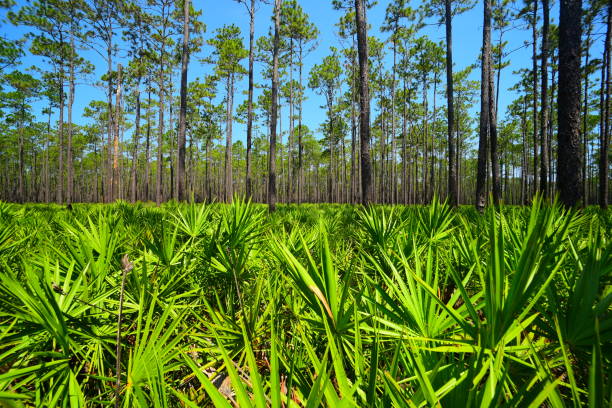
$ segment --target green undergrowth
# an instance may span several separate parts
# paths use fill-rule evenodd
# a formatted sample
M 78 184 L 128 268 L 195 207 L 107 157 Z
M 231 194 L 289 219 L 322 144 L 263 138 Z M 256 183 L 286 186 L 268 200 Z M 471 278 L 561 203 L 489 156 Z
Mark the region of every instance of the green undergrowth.
M 606 407 L 612 402 L 611 213 L 592 208 L 570 211 L 535 200 L 531 207 L 505 207 L 480 214 L 470 206 L 453 210 L 442 203 L 411 207 L 328 205 L 282 205 L 270 216 L 265 206 L 236 199 L 232 205 L 167 203 L 158 208 L 147 204 L 73 205 L 71 211 L 62 206 L 0 204 L 0 406 L 91 407 L 104 406 L 215 407 L 363 407 L 526 407 Z M 121 348 L 118 394 L 116 389 L 117 337 Z M 121 327 L 118 323 L 122 275 L 125 268 Z

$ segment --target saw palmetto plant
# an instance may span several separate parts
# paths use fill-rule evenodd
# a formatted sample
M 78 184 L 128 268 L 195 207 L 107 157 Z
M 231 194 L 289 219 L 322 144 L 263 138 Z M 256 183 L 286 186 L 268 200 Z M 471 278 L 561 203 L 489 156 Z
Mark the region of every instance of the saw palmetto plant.
M 238 199 L 231 205 L 167 204 L 159 208 L 138 204 L 74 205 L 72 211 L 50 206 L 0 204 L 0 406 L 89 407 L 107 406 L 214 407 L 431 407 L 577 407 L 604 407 L 612 404 L 612 257 L 610 213 L 592 209 L 570 211 L 535 200 L 531 207 L 502 207 L 479 214 L 467 208 L 454 210 L 435 200 L 431 206 L 403 208 L 378 206 L 360 209 L 339 205 L 282 206 L 269 216 L 265 207 Z

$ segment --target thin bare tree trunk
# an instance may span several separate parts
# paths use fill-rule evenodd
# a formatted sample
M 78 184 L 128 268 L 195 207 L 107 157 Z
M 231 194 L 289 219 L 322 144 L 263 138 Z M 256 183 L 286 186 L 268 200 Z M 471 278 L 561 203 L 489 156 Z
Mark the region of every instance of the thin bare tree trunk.
M 113 200 L 112 195 L 113 176 L 112 167 L 112 159 L 111 148 L 113 140 L 113 121 L 112 92 L 112 31 L 110 28 L 107 34 L 110 34 L 109 38 L 109 42 L 107 45 L 107 60 L 108 64 L 107 71 L 107 105 L 108 109 L 107 130 L 106 162 L 105 164 L 107 181 L 105 180 L 106 187 L 105 188 L 105 202 L 110 202 Z
M 479 140 L 475 205 L 478 210 L 482 211 L 486 204 L 486 193 L 487 159 L 488 141 L 490 130 L 490 106 L 491 102 L 490 98 L 492 94 L 490 91 L 490 75 L 491 65 L 490 61 L 491 55 L 491 0 L 484 0 L 484 8 L 483 39 L 481 71 L 481 99 L 480 122 Z
M 302 124 L 303 102 L 303 95 L 300 95 L 299 102 L 298 131 L 298 160 L 297 183 L 297 203 L 301 204 L 303 197 L 303 145 Z M 301 41 L 299 41 L 299 64 L 298 68 L 299 74 L 299 84 L 301 90 L 303 78 L 303 45 Z
M 22 204 L 25 200 L 24 181 L 24 138 L 23 131 L 25 107 L 25 100 L 22 102 L 20 116 L 17 132 L 18 132 L 18 152 L 19 160 L 18 167 L 19 165 L 18 184 L 18 202 Z
M 584 96 L 582 100 L 583 104 L 582 125 L 582 187 L 583 189 L 582 194 L 584 202 L 583 205 L 588 205 L 588 197 L 587 190 L 588 186 L 587 181 L 588 146 L 588 130 L 587 126 L 588 112 L 589 75 L 588 70 L 590 54 L 589 53 L 591 42 L 590 38 L 591 36 L 592 25 L 588 23 L 585 43 L 584 47 L 585 51 L 584 78 Z
M 52 110 L 52 105 L 50 102 L 48 113 L 47 132 L 45 140 L 44 168 L 44 199 L 45 203 L 50 203 L 50 169 L 49 160 L 50 138 L 50 126 Z
M 248 93 L 247 133 L 246 148 L 246 178 L 245 185 L 247 198 L 251 198 L 252 194 L 252 166 L 251 162 L 252 150 L 252 139 L 253 117 L 253 100 L 254 78 L 254 40 L 255 18 L 255 0 L 251 0 L 249 9 L 250 20 L 249 43 L 249 52 Z
M 275 0 L 274 9 L 274 22 L 275 26 L 273 44 L 273 71 L 271 97 L 270 138 L 268 160 L 268 174 L 269 178 L 268 185 L 268 197 L 267 197 L 269 212 L 274 212 L 276 208 L 276 129 L 278 109 L 278 88 L 279 76 L 278 72 L 279 62 L 280 24 L 280 14 L 281 0 Z
M 157 205 L 159 206 L 163 200 L 162 191 L 162 182 L 163 160 L 162 149 L 163 151 L 164 118 L 164 108 L 165 100 L 164 96 L 165 90 L 164 86 L 163 57 L 162 55 L 160 66 L 159 77 L 159 117 L 157 143 L 157 161 L 156 184 L 156 191 L 155 200 Z
M 390 171 L 391 179 L 391 204 L 397 204 L 396 190 L 395 159 L 395 154 L 396 144 L 395 140 L 396 130 L 395 111 L 396 87 L 396 65 L 397 49 L 395 36 L 393 36 L 392 46 L 393 50 L 392 82 L 391 87 L 391 173 Z M 394 32 L 398 31 L 397 24 Z
M 589 112 L 589 74 L 588 70 L 590 54 L 589 52 L 591 47 L 591 35 L 592 25 L 588 22 L 587 27 L 586 39 L 584 46 L 585 53 L 584 66 L 584 97 L 582 100 L 583 105 L 582 120 L 582 196 L 584 201 L 583 204 L 584 206 L 588 205 L 589 198 L 588 194 L 587 171 L 587 167 L 589 158 L 588 153 L 588 128 L 587 124 Z
M 599 204 L 601 208 L 607 209 L 608 205 L 609 177 L 608 179 L 608 153 L 610 133 L 610 93 L 610 79 L 612 72 L 611 56 L 610 54 L 612 39 L 612 3 L 608 3 L 607 30 L 604 49 L 604 54 L 602 72 L 602 107 L 601 112 L 603 119 L 602 123 L 600 147 L 599 168 Z
M 493 69 L 491 66 L 492 57 L 489 57 L 489 128 L 490 150 L 490 154 L 492 170 L 492 189 L 494 205 L 498 206 L 501 198 L 500 165 L 498 149 L 497 130 L 497 118 L 494 100 L 494 91 Z
M 527 131 L 526 127 L 527 105 L 526 94 L 523 101 L 523 111 L 521 117 L 522 150 L 521 175 L 521 185 L 520 200 L 520 204 L 524 205 L 527 201 L 527 175 L 528 171 L 527 156 Z
M 57 179 L 57 195 L 56 199 L 58 203 L 62 204 L 64 199 L 63 195 L 64 173 L 64 141 L 63 137 L 64 129 L 64 74 L 63 65 L 60 63 L 59 77 L 60 75 L 59 82 L 60 87 L 59 98 L 59 126 L 58 133 L 59 131 L 58 151 L 59 169 Z
M 540 185 L 541 190 L 544 197 L 549 196 L 548 179 L 549 168 L 548 147 L 548 63 L 549 41 L 548 37 L 549 27 L 549 0 L 542 0 L 543 16 L 541 66 L 541 109 L 540 124 L 541 162 Z
M 119 130 L 121 119 L 120 104 L 121 96 L 122 74 L 122 65 L 118 64 L 118 75 L 116 91 L 115 111 L 115 126 L 113 138 L 113 156 L 112 179 L 112 200 L 120 199 L 119 192 L 119 182 L 120 177 L 119 166 Z
M 453 64 L 452 49 L 452 25 L 451 0 L 445 0 L 445 17 L 446 39 L 446 63 L 447 85 L 447 127 L 448 149 L 448 194 L 449 204 L 454 207 L 458 205 L 457 182 L 458 184 L 457 173 L 457 165 L 455 161 L 456 147 L 456 140 L 454 136 L 454 124 L 453 75 L 452 68 Z
M 538 147 L 538 128 L 537 124 L 538 110 L 538 97 L 537 93 L 538 83 L 537 48 L 537 20 L 538 0 L 533 0 L 532 29 L 532 66 L 533 74 L 532 78 L 533 106 L 533 146 L 533 169 L 534 193 L 540 191 L 538 172 L 539 168 Z
M 75 95 L 75 71 L 74 67 L 75 49 L 74 39 L 71 35 L 71 44 L 69 68 L 69 92 L 67 112 L 68 112 L 67 153 L 67 177 L 66 200 L 67 204 L 70 205 L 73 199 L 74 177 L 72 137 L 73 128 L 72 119 L 72 114 Z
M 435 183 L 435 176 L 434 172 L 435 166 L 435 146 L 436 124 L 437 108 L 436 104 L 437 100 L 437 88 L 438 76 L 437 71 L 434 75 L 433 103 L 432 110 L 432 130 L 430 140 L 430 152 L 429 169 L 430 189 L 428 200 L 428 202 L 431 202 L 434 194 L 436 194 Z
M 151 147 L 150 141 L 151 139 L 151 93 L 150 82 L 149 84 L 147 104 L 147 112 L 146 110 L 147 120 L 146 141 L 145 152 L 146 156 L 144 166 L 145 164 L 144 173 L 144 199 L 149 202 L 150 198 L 150 175 Z
M 402 104 L 402 155 L 401 153 L 402 161 L 402 198 L 401 203 L 405 205 L 408 203 L 407 168 L 407 105 L 407 101 L 403 99 Z M 403 97 L 406 98 L 407 96 L 406 84 L 406 80 L 404 76 L 403 85 Z
M 233 94 L 234 90 L 233 79 L 233 74 L 229 73 L 227 80 L 227 91 L 226 114 L 226 138 L 225 155 L 224 178 L 225 187 L 224 200 L 227 203 L 231 203 L 233 194 L 232 155 L 232 136 L 233 114 Z
M 130 196 L 130 200 L 133 204 L 137 199 L 137 171 L 138 145 L 140 137 L 141 104 L 140 97 L 140 91 L 141 75 L 138 73 L 135 90 L 136 95 L 135 118 L 135 130 L 133 136 L 133 140 L 132 161 L 130 178 L 131 182 Z
M 177 193 L 179 202 L 186 200 L 185 185 L 186 178 L 185 173 L 185 156 L 186 134 L 186 120 L 187 98 L 187 82 L 189 58 L 189 30 L 190 0 L 184 0 L 183 21 L 183 38 L 181 64 L 181 77 L 180 100 L 179 123 L 177 147 L 178 152 L 177 175 Z

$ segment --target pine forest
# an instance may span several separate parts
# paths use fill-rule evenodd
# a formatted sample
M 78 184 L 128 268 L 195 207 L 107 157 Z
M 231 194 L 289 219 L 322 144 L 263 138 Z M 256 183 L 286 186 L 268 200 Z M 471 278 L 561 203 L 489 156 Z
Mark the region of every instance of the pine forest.
M 0 0 L 0 407 L 517 407 L 612 407 L 612 221 L 610 177 L 612 2 L 599 0 Z

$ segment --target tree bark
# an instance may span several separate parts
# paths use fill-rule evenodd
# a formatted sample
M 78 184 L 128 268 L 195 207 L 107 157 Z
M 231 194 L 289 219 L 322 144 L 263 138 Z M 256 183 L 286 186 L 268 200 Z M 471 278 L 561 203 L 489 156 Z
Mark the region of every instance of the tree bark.
M 130 197 L 130 202 L 135 203 L 138 197 L 137 190 L 137 171 L 138 145 L 140 137 L 141 106 L 140 93 L 141 74 L 139 70 L 137 75 L 135 91 L 136 95 L 135 130 L 133 136 L 133 140 L 132 161 L 130 178 L 131 182 Z
M 186 201 L 185 184 L 186 178 L 185 174 L 186 124 L 187 96 L 187 82 L 189 58 L 189 33 L 190 1 L 184 0 L 183 21 L 183 39 L 181 64 L 182 62 L 181 73 L 180 104 L 178 137 L 177 146 L 178 155 L 177 172 L 177 192 L 179 201 Z
M 422 162 L 421 169 L 422 173 L 420 202 L 424 204 L 428 196 L 427 170 L 428 154 L 427 144 L 428 136 L 428 118 L 427 77 L 427 73 L 423 71 L 423 82 L 422 93 L 423 107 L 422 130 Z
M 447 85 L 447 126 L 448 148 L 448 194 L 449 204 L 454 207 L 458 205 L 457 192 L 457 166 L 455 162 L 456 142 L 454 135 L 454 126 L 453 75 L 452 68 L 453 64 L 452 51 L 452 27 L 451 0 L 445 0 L 445 15 L 446 37 L 446 63 Z
M 145 151 L 146 156 L 145 160 L 144 177 L 144 192 L 143 196 L 146 201 L 150 201 L 150 177 L 151 145 L 151 86 L 149 78 L 149 89 L 146 91 L 148 92 L 146 113 L 147 117 L 146 142 Z
M 401 181 L 402 187 L 402 198 L 401 203 L 405 205 L 408 204 L 407 174 L 407 109 L 408 100 L 402 100 L 402 145 L 401 147 L 402 151 L 401 155 L 402 159 L 402 177 Z M 403 98 L 407 98 L 406 80 L 404 75 L 403 84 Z
M 156 184 L 156 192 L 155 197 L 156 205 L 159 206 L 162 201 L 162 181 L 163 161 L 163 157 L 162 153 L 163 149 L 164 119 L 164 106 L 165 100 L 164 96 L 165 92 L 164 85 L 164 79 L 163 54 L 160 61 L 159 78 L 159 117 L 157 143 L 157 161 Z
M 212 164 L 211 149 L 211 136 L 209 135 L 206 140 L 206 150 L 205 157 L 206 155 L 205 166 L 205 173 L 206 195 L 206 200 L 211 203 L 212 199 L 212 184 L 210 174 L 210 165 Z
M 274 212 L 276 208 L 276 129 L 278 109 L 278 89 L 279 75 L 278 71 L 279 63 L 280 29 L 280 14 L 281 0 L 275 0 L 274 9 L 274 23 L 275 27 L 274 31 L 273 48 L 273 69 L 271 97 L 270 138 L 268 160 L 268 195 L 267 199 L 269 212 Z
M 174 133 L 174 125 L 173 110 L 174 106 L 172 102 L 172 98 L 174 94 L 174 85 L 172 79 L 172 75 L 170 72 L 170 80 L 168 84 L 168 88 L 169 101 L 168 105 L 169 113 L 169 125 L 168 133 L 169 131 L 168 139 L 170 151 L 168 156 L 170 173 L 168 179 L 168 184 L 169 192 L 168 196 L 178 202 L 178 194 L 177 179 L 175 175 L 176 160 L 175 153 L 175 143 L 176 141 Z
M 532 65 L 533 74 L 532 81 L 533 103 L 533 169 L 534 193 L 540 191 L 538 172 L 539 168 L 538 163 L 539 163 L 538 152 L 538 128 L 537 124 L 538 100 L 537 90 L 538 86 L 537 48 L 537 18 L 538 0 L 533 0 L 532 29 L 532 59 L 533 67 Z
M 293 178 L 294 175 L 292 170 L 293 166 L 291 164 L 293 155 L 292 154 L 292 144 L 294 140 L 294 101 L 293 60 L 293 38 L 290 36 L 289 53 L 289 119 L 289 129 L 287 155 L 287 184 L 286 186 L 287 202 L 292 202 L 293 200 L 294 185 L 295 181 Z
M 73 154 L 72 141 L 73 126 L 72 119 L 72 114 L 75 95 L 75 73 L 74 60 L 76 56 L 74 40 L 73 36 L 71 34 L 71 44 L 69 68 L 69 92 L 67 112 L 68 114 L 67 150 L 67 178 L 66 201 L 69 206 L 72 202 L 73 197 L 74 179 Z
M 370 108 L 369 85 L 369 70 L 368 55 L 367 32 L 367 24 L 365 4 L 365 0 L 355 0 L 357 36 L 358 44 L 359 69 L 360 81 L 360 145 L 361 153 L 361 204 L 366 205 L 371 202 L 371 173 L 370 150 Z
M 59 133 L 58 150 L 59 169 L 57 179 L 57 203 L 62 204 L 64 199 L 63 195 L 64 173 L 64 140 L 63 138 L 64 128 L 64 75 L 63 64 L 60 64 L 59 75 L 59 84 L 60 88 L 59 97 L 59 122 L 58 131 Z
M 490 131 L 490 106 L 491 102 L 490 98 L 492 94 L 490 91 L 490 75 L 491 65 L 490 61 L 491 55 L 491 0 L 484 0 L 483 41 L 481 64 L 481 101 L 480 120 L 479 141 L 477 169 L 476 196 L 475 205 L 478 210 L 482 211 L 486 204 L 486 187 L 487 165 L 488 139 Z
M 609 177 L 608 179 L 608 153 L 610 133 L 610 93 L 610 77 L 612 73 L 611 55 L 610 54 L 612 39 L 612 3 L 608 3 L 607 25 L 607 29 L 604 50 L 604 54 L 602 72 L 602 100 L 603 102 L 601 112 L 603 119 L 603 126 L 601 130 L 600 152 L 599 163 L 599 204 L 602 209 L 607 209 L 608 205 Z
M 491 64 L 493 58 L 489 57 L 489 129 L 490 149 L 490 153 L 492 172 L 492 187 L 493 201 L 495 206 L 498 206 L 501 197 L 500 166 L 500 162 L 498 150 L 498 145 L 497 118 L 494 100 L 494 80 L 493 78 L 494 74 Z
M 24 137 L 23 132 L 25 108 L 25 96 L 21 106 L 20 118 L 17 131 L 18 133 L 18 158 L 19 162 L 18 164 L 19 168 L 18 181 L 18 202 L 22 204 L 25 200 L 24 181 Z
M 333 110 L 332 103 L 333 99 L 333 95 L 330 91 L 327 96 L 327 100 L 329 120 L 329 131 L 328 135 L 329 141 L 329 164 L 327 177 L 328 181 L 328 194 L 327 199 L 328 203 L 334 202 L 333 190 L 335 176 L 334 173 L 334 144 L 333 137 L 334 129 Z
M 587 24 L 587 29 L 585 42 L 584 46 L 585 52 L 584 77 L 584 96 L 582 100 L 583 105 L 582 124 L 582 186 L 583 190 L 582 194 L 584 200 L 583 204 L 584 206 L 588 205 L 587 182 L 588 147 L 588 130 L 587 126 L 589 106 L 588 105 L 589 81 L 589 74 L 588 70 L 590 54 L 589 52 L 591 44 L 590 36 L 591 36 L 592 25 L 590 21 Z
M 50 200 L 50 169 L 49 160 L 50 138 L 50 130 L 51 126 L 50 126 L 52 110 L 52 104 L 50 101 L 48 113 L 47 132 L 45 139 L 44 169 L 44 202 L 49 204 Z
M 107 104 L 108 110 L 107 129 L 106 166 L 106 174 L 107 180 L 105 180 L 106 187 L 105 188 L 105 202 L 109 203 L 113 200 L 112 195 L 113 174 L 112 169 L 112 158 L 111 149 L 113 138 L 113 119 L 112 94 L 112 30 L 108 29 L 109 38 L 107 46 L 107 60 L 108 64 L 107 71 Z
M 435 149 L 436 129 L 437 107 L 436 103 L 438 75 L 437 69 L 432 80 L 434 81 L 433 94 L 432 119 L 432 130 L 430 136 L 429 170 L 429 182 L 430 186 L 429 191 L 428 202 L 431 203 L 433 199 L 434 194 L 440 194 L 436 191 L 435 180 Z
M 526 93 L 523 100 L 523 109 L 521 117 L 522 150 L 521 173 L 521 184 L 520 201 L 521 205 L 525 205 L 527 202 L 527 176 L 528 171 L 527 154 L 527 99 Z
M 225 187 L 224 188 L 224 201 L 229 204 L 232 200 L 233 193 L 232 154 L 232 136 L 233 114 L 233 96 L 234 91 L 233 74 L 229 72 L 227 80 L 227 90 L 226 113 L 226 138 L 225 155 L 224 178 Z
M 303 145 L 302 124 L 303 102 L 304 97 L 302 91 L 299 98 L 298 129 L 297 128 L 298 136 L 298 158 L 297 181 L 297 203 L 301 204 L 303 197 Z M 299 64 L 298 68 L 299 74 L 299 89 L 302 90 L 303 72 L 303 45 L 301 39 L 299 42 Z
M 555 68 L 557 64 L 554 51 L 548 55 L 551 57 L 551 64 L 552 68 L 551 73 L 551 88 L 549 96 L 549 103 L 548 116 L 549 120 L 547 137 L 548 139 L 548 156 L 549 166 L 548 164 L 549 171 L 548 188 L 550 196 L 556 195 L 555 186 L 555 170 L 553 156 L 553 145 L 552 141 L 553 135 L 553 130 L 556 130 L 554 123 L 555 114 L 554 114 L 557 83 L 556 76 L 557 71 Z
M 546 197 L 549 195 L 548 180 L 549 167 L 548 166 L 549 161 L 548 154 L 548 63 L 549 41 L 548 37 L 549 29 L 549 0 L 542 0 L 543 16 L 541 61 L 541 97 L 540 136 L 541 150 L 540 154 L 541 158 L 540 188 L 543 196 Z
M 245 186 L 247 199 L 250 199 L 252 195 L 252 166 L 251 162 L 252 150 L 252 139 L 253 117 L 253 100 L 254 78 L 254 41 L 255 19 L 255 0 L 251 0 L 249 9 L 250 19 L 249 44 L 249 61 L 248 84 L 248 101 L 247 124 L 246 157 L 246 175 Z
M 559 83 L 564 85 L 558 88 L 558 153 L 557 180 L 561 203 L 568 207 L 576 206 L 582 199 L 582 174 L 580 131 L 580 102 L 581 90 L 580 59 L 582 26 L 581 28 L 582 0 L 561 0 L 560 6 L 559 31 Z
M 120 177 L 119 166 L 119 130 L 121 119 L 120 105 L 121 95 L 122 73 L 122 65 L 118 64 L 118 75 L 116 91 L 115 112 L 115 117 L 113 141 L 112 189 L 112 199 L 113 201 L 119 198 L 119 181 Z
M 396 129 L 395 111 L 396 93 L 396 68 L 397 48 L 395 35 L 398 31 L 397 22 L 394 32 L 392 44 L 393 52 L 392 80 L 391 89 L 391 164 L 390 162 L 391 167 L 390 171 L 391 181 L 390 190 L 391 188 L 391 204 L 397 204 L 396 189 L 395 160 L 395 153 L 396 145 L 395 141 Z

